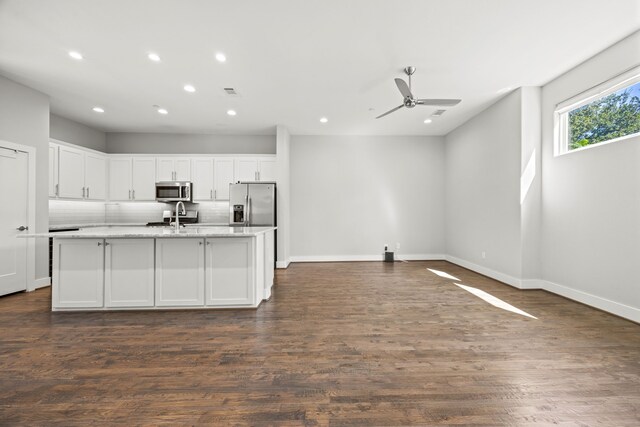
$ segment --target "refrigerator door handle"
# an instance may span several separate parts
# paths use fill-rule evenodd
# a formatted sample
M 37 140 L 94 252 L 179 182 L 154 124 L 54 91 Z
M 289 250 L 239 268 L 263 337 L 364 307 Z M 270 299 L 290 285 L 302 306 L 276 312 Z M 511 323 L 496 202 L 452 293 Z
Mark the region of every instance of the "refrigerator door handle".
M 250 226 L 251 220 L 250 221 L 251 209 L 251 200 L 247 194 L 246 199 L 246 207 L 247 209 L 245 221 L 245 225 Z

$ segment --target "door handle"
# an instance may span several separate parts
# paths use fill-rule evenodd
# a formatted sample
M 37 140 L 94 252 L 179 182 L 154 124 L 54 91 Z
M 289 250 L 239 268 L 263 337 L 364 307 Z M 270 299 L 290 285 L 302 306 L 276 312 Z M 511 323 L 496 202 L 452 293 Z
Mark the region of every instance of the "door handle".
M 28 230 L 28 226 L 21 226 L 19 227 L 15 230 L 22 231 Z

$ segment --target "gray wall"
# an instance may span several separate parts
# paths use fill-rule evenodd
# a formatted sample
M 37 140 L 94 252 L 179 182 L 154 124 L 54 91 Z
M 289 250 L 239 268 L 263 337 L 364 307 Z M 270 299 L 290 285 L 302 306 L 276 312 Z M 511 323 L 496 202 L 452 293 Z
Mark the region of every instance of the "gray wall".
M 553 153 L 554 135 L 553 112 L 557 104 L 638 64 L 640 49 L 640 31 L 606 50 L 544 86 L 542 94 L 543 110 L 542 147 L 543 151 L 542 256 L 543 278 L 586 300 L 592 296 L 624 305 L 635 312 L 636 319 L 640 319 L 640 283 L 637 272 L 637 266 L 640 259 L 640 136 L 630 139 L 556 157 Z
M 402 245 L 397 255 L 419 257 L 424 255 L 443 254 L 444 248 L 444 137 L 381 136 L 291 136 L 290 184 L 291 200 L 291 261 L 309 259 L 363 259 L 375 257 L 381 259 L 384 244 L 388 243 L 392 251 L 397 241 Z
M 103 132 L 85 125 L 63 117 L 52 114 L 50 116 L 50 137 L 58 140 L 96 150 L 106 153 L 106 134 Z
M 36 232 L 48 232 L 48 150 L 49 128 L 49 97 L 32 89 L 14 82 L 0 75 L 0 139 L 19 144 L 36 147 Z M 36 260 L 35 271 L 36 279 L 48 277 L 48 245 L 46 239 L 37 239 L 36 246 Z
M 268 135 L 222 135 L 200 134 L 174 134 L 152 133 L 107 133 L 107 153 L 163 154 L 276 154 L 276 137 Z
M 518 278 L 521 273 L 520 204 L 521 126 L 521 89 L 510 94 L 453 131 L 446 136 L 446 242 L 448 255 Z M 486 253 L 486 258 L 482 258 L 482 252 Z

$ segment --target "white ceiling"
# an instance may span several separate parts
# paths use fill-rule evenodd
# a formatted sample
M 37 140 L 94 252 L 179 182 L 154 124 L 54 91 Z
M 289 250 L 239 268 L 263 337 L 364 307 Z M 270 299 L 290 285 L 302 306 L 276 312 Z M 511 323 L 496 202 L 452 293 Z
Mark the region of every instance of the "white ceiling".
M 52 112 L 106 131 L 254 134 L 273 134 L 276 123 L 285 125 L 295 134 L 444 135 L 513 88 L 543 84 L 640 28 L 640 0 L 400 0 L 234 0 L 224 1 L 112 0 L 106 1 L 66 0 L 0 0 L 0 74 L 50 95 Z M 423 122 L 435 108 L 418 106 L 375 121 L 376 116 L 402 102 L 393 80 L 407 64 L 417 67 L 412 91 L 421 98 L 461 97 L 464 101 L 427 126 Z M 230 99 L 221 88 L 235 87 L 242 97 Z M 68 57 L 68 50 L 80 51 L 86 59 L 79 62 Z M 163 61 L 155 64 L 146 58 L 149 51 L 158 52 Z M 169 115 L 161 116 L 152 107 L 155 103 L 169 110 Z M 223 65 L 213 58 L 218 50 L 229 58 Z M 182 87 L 190 82 L 198 91 L 189 95 Z M 92 112 L 94 105 L 106 109 L 104 115 Z M 237 117 L 226 116 L 230 107 L 238 111 Z M 318 122 L 321 116 L 329 117 L 328 124 Z

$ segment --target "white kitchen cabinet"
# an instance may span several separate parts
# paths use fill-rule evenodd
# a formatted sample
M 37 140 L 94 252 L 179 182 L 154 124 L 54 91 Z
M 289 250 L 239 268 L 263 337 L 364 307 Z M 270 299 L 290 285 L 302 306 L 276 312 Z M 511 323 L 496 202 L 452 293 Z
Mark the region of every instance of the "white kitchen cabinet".
M 214 183 L 214 200 L 229 200 L 229 184 L 234 183 L 235 181 L 234 166 L 234 159 L 230 158 L 217 158 L 214 162 L 214 174 L 215 178 Z
M 276 159 L 273 157 L 259 158 L 236 158 L 236 180 L 241 182 L 248 181 L 261 181 L 276 182 Z
M 132 199 L 138 201 L 151 201 L 155 200 L 155 184 L 156 168 L 155 159 L 152 157 L 134 157 L 132 161 Z
M 258 168 L 258 160 L 254 158 L 237 158 L 235 163 L 236 175 L 236 180 L 243 182 L 248 181 L 252 182 L 258 180 L 257 174 Z
M 85 190 L 84 179 L 85 171 L 84 152 L 73 148 L 60 145 L 58 152 L 58 159 L 59 163 L 58 170 L 59 189 L 58 194 L 60 198 L 83 199 L 85 196 Z
M 155 306 L 204 306 L 205 269 L 204 264 L 205 253 L 204 246 L 204 239 L 190 238 L 158 238 L 156 242 L 156 255 Z
M 115 157 L 110 159 L 109 164 L 109 198 L 113 201 L 150 201 L 155 200 L 155 187 L 156 165 L 155 157 Z
M 49 182 L 49 197 L 54 197 L 58 196 L 58 159 L 59 145 L 50 143 L 48 152 Z
M 253 238 L 211 238 L 206 240 L 206 305 L 210 306 L 215 305 L 219 306 L 224 305 L 238 306 L 243 305 L 255 306 L 255 298 L 253 246 Z
M 91 153 L 85 153 L 84 158 L 85 162 L 84 171 L 85 199 L 94 200 L 106 200 L 106 166 L 107 162 L 106 157 Z
M 104 241 L 100 239 L 54 239 L 54 253 L 52 301 L 53 309 L 60 308 L 92 308 L 103 307 L 104 255 Z
M 277 178 L 276 175 L 276 158 L 267 158 L 265 159 L 260 159 L 258 162 L 258 180 L 266 182 L 275 182 Z
M 111 158 L 109 161 L 109 199 L 113 201 L 122 201 L 131 199 L 132 158 Z
M 152 307 L 154 303 L 154 288 L 155 272 L 154 239 L 106 239 L 105 244 L 105 307 Z
M 159 157 L 157 160 L 157 181 L 191 181 L 191 158 L 169 158 Z
M 206 158 L 193 158 L 192 163 L 193 198 L 193 199 L 199 201 L 210 200 L 214 199 L 214 158 Z

